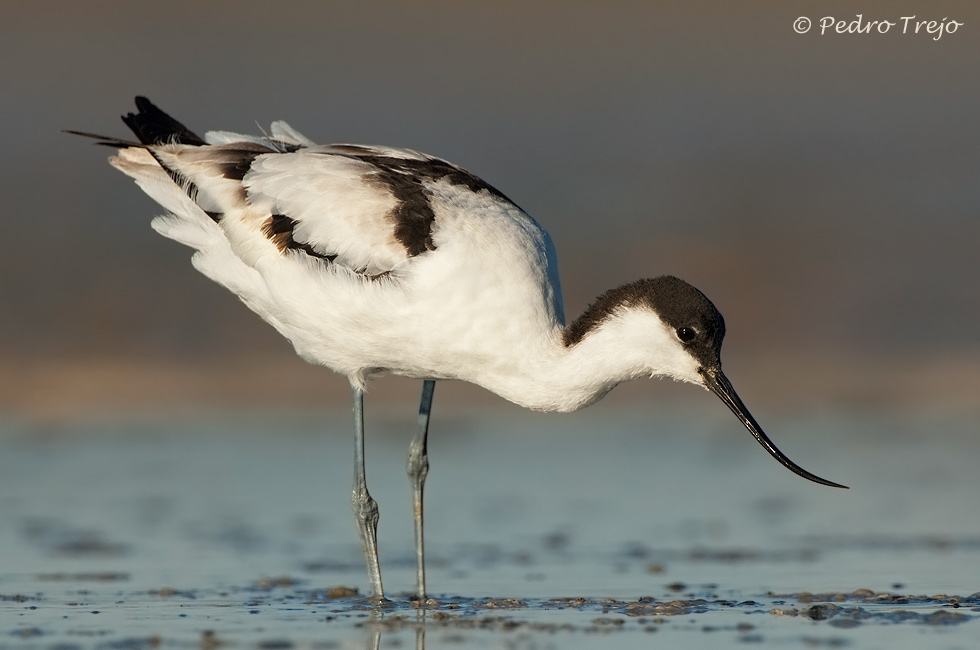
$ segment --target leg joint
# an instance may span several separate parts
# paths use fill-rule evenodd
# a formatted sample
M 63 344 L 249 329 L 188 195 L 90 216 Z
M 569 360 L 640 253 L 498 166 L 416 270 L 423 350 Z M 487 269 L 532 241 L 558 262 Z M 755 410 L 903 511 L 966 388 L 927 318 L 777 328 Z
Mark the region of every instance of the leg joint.
M 351 501 L 354 514 L 359 521 L 372 522 L 377 522 L 379 518 L 379 510 L 376 501 L 365 491 L 355 490 L 352 493 L 352 497 Z
M 428 473 L 429 465 L 428 458 L 424 446 L 417 444 L 417 440 L 413 440 L 407 457 L 406 470 L 409 477 L 415 481 L 423 482 Z

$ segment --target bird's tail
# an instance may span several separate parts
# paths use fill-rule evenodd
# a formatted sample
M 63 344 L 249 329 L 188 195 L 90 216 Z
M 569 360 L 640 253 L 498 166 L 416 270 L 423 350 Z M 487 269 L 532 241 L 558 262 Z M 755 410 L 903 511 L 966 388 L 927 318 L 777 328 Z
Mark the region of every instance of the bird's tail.
M 138 113 L 129 113 L 121 118 L 143 144 L 166 144 L 203 145 L 207 144 L 205 140 L 150 102 L 146 97 L 136 96 L 135 101 Z
M 116 148 L 143 147 L 147 145 L 178 144 L 199 146 L 208 144 L 205 140 L 163 111 L 143 96 L 136 96 L 135 101 L 138 113 L 129 113 L 121 117 L 123 121 L 138 139 L 138 142 L 75 130 L 65 130 L 69 133 L 98 140 L 97 144 Z
M 152 227 L 160 234 L 197 250 L 192 259 L 194 266 L 208 277 L 236 293 L 248 304 L 265 297 L 262 284 L 255 270 L 247 266 L 234 252 L 215 215 L 202 205 L 197 187 L 182 170 L 173 164 L 173 159 L 182 151 L 192 152 L 205 151 L 207 141 L 161 110 L 144 97 L 136 97 L 137 111 L 121 117 L 139 141 L 132 141 L 79 131 L 67 132 L 97 140 L 98 144 L 119 150 L 109 159 L 110 164 L 132 178 L 141 189 L 168 212 L 153 219 Z

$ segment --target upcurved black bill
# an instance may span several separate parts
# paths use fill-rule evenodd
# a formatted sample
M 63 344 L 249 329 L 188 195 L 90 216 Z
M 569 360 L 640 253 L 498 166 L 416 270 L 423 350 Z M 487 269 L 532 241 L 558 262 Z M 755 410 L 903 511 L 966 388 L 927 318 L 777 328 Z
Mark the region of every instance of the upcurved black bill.
M 765 434 L 740 399 L 729 381 L 721 371 L 701 371 L 706 387 L 719 397 L 735 414 L 763 447 L 780 463 L 798 475 L 811 481 L 828 486 L 847 489 L 847 487 L 819 477 L 801 468 L 782 453 Z

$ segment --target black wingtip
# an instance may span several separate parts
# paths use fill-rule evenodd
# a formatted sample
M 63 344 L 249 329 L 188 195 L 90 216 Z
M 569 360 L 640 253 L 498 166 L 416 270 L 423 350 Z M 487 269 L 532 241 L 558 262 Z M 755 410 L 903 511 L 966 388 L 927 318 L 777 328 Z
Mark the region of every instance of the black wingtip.
M 109 136 L 105 136 L 93 133 L 74 130 L 65 129 L 61 132 L 89 138 L 97 140 L 95 144 L 114 148 L 143 147 L 141 143 L 116 138 Z
M 205 145 L 206 141 L 156 106 L 144 96 L 135 96 L 135 102 L 138 113 L 130 113 L 121 117 L 124 122 L 144 145 L 166 144 Z

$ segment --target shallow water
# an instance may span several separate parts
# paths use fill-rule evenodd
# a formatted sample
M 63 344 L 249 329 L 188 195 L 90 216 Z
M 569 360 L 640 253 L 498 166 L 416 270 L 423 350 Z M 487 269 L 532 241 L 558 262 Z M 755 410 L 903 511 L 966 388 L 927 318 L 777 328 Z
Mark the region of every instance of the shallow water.
M 62 425 L 6 422 L 0 442 L 0 648 L 260 647 L 271 648 L 427 647 L 534 648 L 648 647 L 653 642 L 688 648 L 739 646 L 799 647 L 968 648 L 980 632 L 979 435 L 970 417 L 824 414 L 767 423 L 770 434 L 790 457 L 816 474 L 850 485 L 848 492 L 801 481 L 771 460 L 733 420 L 683 411 L 619 413 L 606 408 L 572 416 L 489 413 L 433 419 L 427 492 L 428 586 L 435 601 L 421 622 L 410 596 L 414 579 L 409 494 L 403 465 L 413 419 L 377 417 L 369 421 L 368 480 L 382 511 L 379 533 L 383 574 L 391 605 L 379 612 L 338 587 L 367 588 L 363 564 L 349 510 L 350 430 L 348 413 L 310 416 L 207 417 Z

